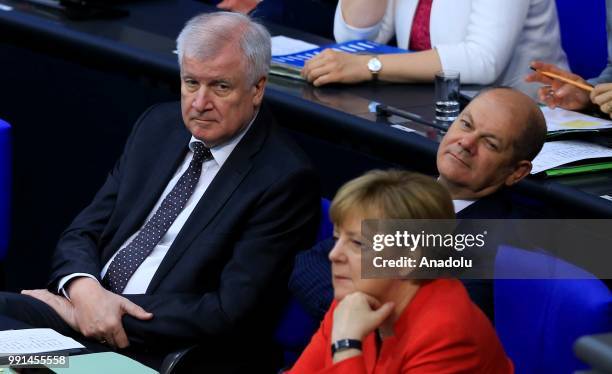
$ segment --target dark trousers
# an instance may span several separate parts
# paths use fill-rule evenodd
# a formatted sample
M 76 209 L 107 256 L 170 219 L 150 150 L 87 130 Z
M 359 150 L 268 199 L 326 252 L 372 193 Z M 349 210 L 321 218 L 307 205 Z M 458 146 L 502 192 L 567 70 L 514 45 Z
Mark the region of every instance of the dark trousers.
M 43 302 L 29 296 L 20 294 L 5 292 L 0 292 L 0 330 L 35 328 L 50 328 L 66 336 L 70 336 L 86 347 L 86 348 L 76 353 L 89 353 L 109 351 L 109 347 L 84 337 L 78 332 L 74 330 L 49 306 Z M 164 355 L 157 355 L 131 349 L 127 349 L 120 352 L 122 354 L 132 358 L 152 368 L 157 369 L 161 366 Z
M 20 294 L 5 292 L 0 292 L 0 316 L 7 317 L 2 319 L 0 325 L 1 330 L 13 329 L 17 328 L 21 329 L 26 328 L 50 328 L 64 335 L 75 337 L 77 334 L 53 309 L 46 304 L 32 297 Z
M 280 366 L 281 358 L 271 346 L 262 341 L 261 344 L 244 344 L 240 341 L 229 341 L 215 340 L 208 344 L 201 344 L 182 360 L 180 364 L 174 372 L 183 373 L 203 372 L 210 373 L 239 373 L 252 372 L 275 373 Z M 107 351 L 112 349 L 95 341 L 89 340 L 73 329 L 48 305 L 30 296 L 5 292 L 0 292 L 0 330 L 34 328 L 50 328 L 64 335 L 72 337 L 86 347 L 80 354 Z M 117 352 L 134 359 L 156 370 L 160 368 L 163 360 L 169 352 L 155 352 L 131 347 Z

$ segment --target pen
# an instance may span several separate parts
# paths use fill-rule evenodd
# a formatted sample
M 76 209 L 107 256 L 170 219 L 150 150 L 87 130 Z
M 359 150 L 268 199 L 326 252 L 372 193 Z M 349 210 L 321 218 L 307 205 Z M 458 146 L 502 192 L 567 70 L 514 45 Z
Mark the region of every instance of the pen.
M 430 122 L 424 119 L 419 115 L 397 108 L 383 104 L 377 103 L 375 105 L 377 115 L 385 116 L 396 115 L 400 117 L 408 119 L 417 123 L 421 124 L 438 129 L 443 131 L 447 131 L 449 129 L 447 127 Z
M 532 67 L 530 67 L 530 69 L 536 72 L 553 79 L 556 79 L 574 86 L 587 91 L 590 92 L 593 90 L 593 87 L 589 85 L 575 81 L 557 74 L 549 72 L 538 70 Z

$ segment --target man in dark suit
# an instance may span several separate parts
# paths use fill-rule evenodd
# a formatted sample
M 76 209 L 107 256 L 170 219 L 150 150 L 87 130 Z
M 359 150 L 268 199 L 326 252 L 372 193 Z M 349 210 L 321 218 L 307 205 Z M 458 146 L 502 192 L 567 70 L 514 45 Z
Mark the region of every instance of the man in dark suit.
M 27 295 L 2 294 L 0 298 L 0 314 L 37 326 L 47 326 L 67 334 L 87 337 L 114 348 L 131 348 L 164 352 L 192 344 L 202 344 L 211 348 L 205 360 L 248 365 L 266 363 L 273 322 L 283 302 L 283 294 L 295 251 L 312 244 L 318 222 L 318 181 L 304 154 L 278 130 L 262 103 L 270 60 L 270 36 L 264 27 L 237 13 L 220 12 L 201 15 L 189 21 L 177 39 L 181 76 L 181 102 L 157 105 L 147 110 L 135 124 L 121 157 L 90 205 L 80 213 L 61 237 L 54 256 L 49 290 L 23 291 Z
M 484 91 L 471 102 L 451 126 L 441 142 L 437 154 L 437 167 L 440 174 L 438 181 L 446 187 L 451 194 L 458 218 L 473 219 L 500 218 L 522 218 L 525 211 L 512 204 L 510 192 L 505 188 L 515 184 L 531 172 L 531 162 L 542 148 L 546 133 L 545 119 L 537 104 L 527 96 L 510 88 L 498 88 Z M 320 319 L 327 310 L 332 300 L 331 267 L 328 255 L 335 242 L 330 239 L 297 256 L 289 286 L 292 292 L 313 317 Z M 466 280 L 465 285 L 473 300 L 492 320 L 493 314 L 491 281 Z

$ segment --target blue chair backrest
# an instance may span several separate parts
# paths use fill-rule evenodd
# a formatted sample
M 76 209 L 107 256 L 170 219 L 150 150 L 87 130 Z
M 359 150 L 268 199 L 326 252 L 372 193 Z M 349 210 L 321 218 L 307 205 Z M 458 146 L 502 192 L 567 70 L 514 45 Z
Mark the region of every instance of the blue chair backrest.
M 275 332 L 275 341 L 283 348 L 284 362 L 284 366 L 289 367 L 293 365 L 303 350 L 309 342 L 313 334 L 319 326 L 319 322 L 309 315 L 292 295 L 282 315 L 279 323 Z M 329 217 L 329 211 L 330 201 L 322 197 L 321 202 L 321 214 L 319 228 L 317 234 L 317 242 L 324 240 L 332 236 L 333 232 L 333 226 Z
M 603 282 L 584 270 L 547 254 L 527 251 L 505 246 L 499 248 L 495 263 L 495 272 L 496 278 L 509 274 L 517 274 L 517 269 L 521 270 L 521 276 L 527 278 L 532 274 L 537 277 L 541 269 L 554 269 L 557 275 L 562 274 L 564 278 L 577 278 L 570 279 L 495 279 L 494 286 L 495 320 L 496 330 L 507 353 L 514 363 L 517 374 L 526 373 L 571 373 L 586 366 L 573 355 L 572 347 L 576 339 L 584 335 L 612 331 L 612 294 Z
M 8 246 L 9 235 L 10 201 L 11 177 L 11 167 L 12 163 L 11 154 L 11 140 L 10 125 L 4 121 L 0 120 L 0 260 L 5 257 Z
M 607 64 L 607 57 L 606 12 L 605 0 L 556 0 L 561 33 L 562 45 L 568 57 L 570 67 L 573 72 L 587 79 L 598 76 Z
M 316 243 L 331 237 L 333 234 L 333 225 L 330 219 L 329 214 L 329 210 L 331 203 L 329 199 L 322 198 L 321 203 L 320 222 L 317 234 Z

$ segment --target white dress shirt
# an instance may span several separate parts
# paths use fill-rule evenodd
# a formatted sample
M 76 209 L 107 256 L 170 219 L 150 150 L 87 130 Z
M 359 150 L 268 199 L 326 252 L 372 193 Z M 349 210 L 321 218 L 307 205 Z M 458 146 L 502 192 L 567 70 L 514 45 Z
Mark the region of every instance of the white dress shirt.
M 123 291 L 123 294 L 144 294 L 150 282 L 170 247 L 201 198 L 223 165 L 249 128 L 257 115 L 245 129 L 229 141 L 221 145 L 210 148 L 213 159 L 203 162 L 200 177 L 192 194 L 188 200 L 184 208 L 148 256 L 132 275 Z M 99 277 L 103 278 L 115 256 L 129 244 L 138 234 L 145 224 L 154 214 L 160 206 L 165 197 L 169 194 L 188 167 L 193 157 L 193 144 L 197 142 L 204 143 L 192 136 L 189 145 L 189 149 L 183 161 L 176 171 L 152 210 L 140 228 L 121 245 L 120 250 L 115 253 L 102 269 Z M 75 273 L 63 277 L 58 284 L 58 291 L 69 297 L 64 287 L 68 281 L 76 277 L 84 276 L 96 279 L 93 275 L 85 273 Z
M 453 199 L 453 204 L 455 213 L 458 213 L 472 204 L 477 201 L 477 199 L 473 200 L 464 200 L 456 199 L 458 200 Z

